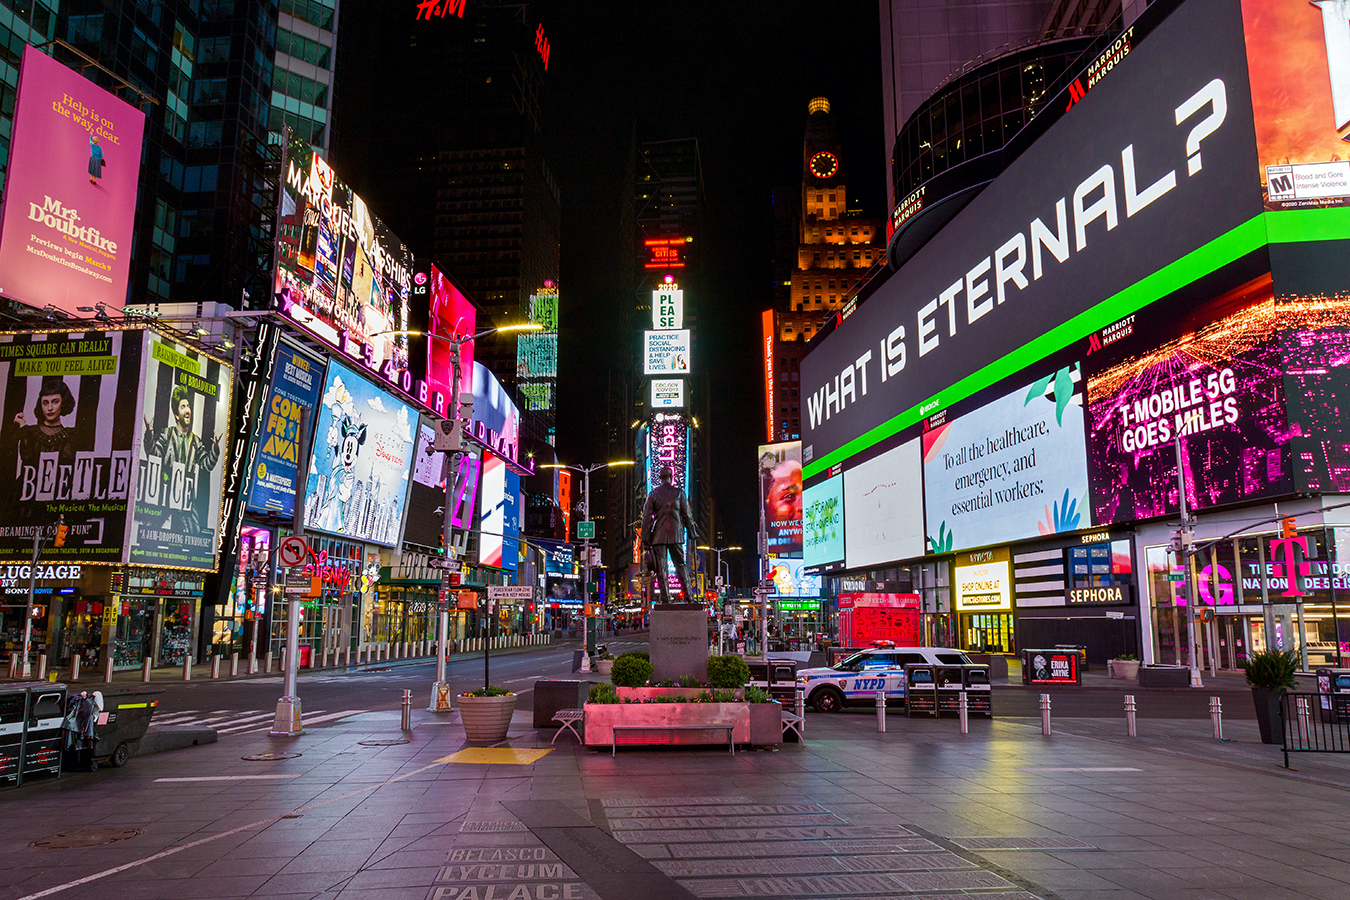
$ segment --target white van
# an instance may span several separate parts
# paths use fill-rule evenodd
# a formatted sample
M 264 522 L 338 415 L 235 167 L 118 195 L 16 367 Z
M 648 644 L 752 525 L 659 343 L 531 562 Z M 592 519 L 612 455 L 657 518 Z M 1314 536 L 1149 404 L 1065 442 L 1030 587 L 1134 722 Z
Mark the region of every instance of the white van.
M 970 660 L 959 650 L 936 647 L 891 647 L 879 646 L 862 650 L 846 658 L 833 667 L 798 670 L 796 683 L 804 688 L 807 704 L 818 712 L 836 712 L 851 703 L 874 703 L 877 690 L 884 690 L 888 701 L 905 699 L 905 682 L 904 665 L 909 664 L 971 664 Z

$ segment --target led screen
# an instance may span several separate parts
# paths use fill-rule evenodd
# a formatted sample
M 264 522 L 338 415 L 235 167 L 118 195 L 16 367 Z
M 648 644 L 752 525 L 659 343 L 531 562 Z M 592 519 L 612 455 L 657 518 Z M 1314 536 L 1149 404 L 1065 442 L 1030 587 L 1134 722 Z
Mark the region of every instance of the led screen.
M 446 453 L 430 451 L 434 443 L 435 429 L 434 421 L 423 417 L 420 421 L 409 489 L 404 541 L 430 548 L 441 547 L 443 533 L 443 511 L 445 503 L 445 481 Z M 453 527 L 462 528 L 471 520 L 478 489 L 480 464 L 478 447 L 466 444 L 464 454 L 460 461 L 452 521 Z
M 769 569 L 769 578 L 773 584 L 774 595 L 780 597 L 821 597 L 821 576 L 804 573 L 805 561 L 801 559 L 779 557 L 768 561 Z
M 487 452 L 484 457 L 482 471 L 482 501 L 480 519 L 479 562 L 484 565 L 515 571 L 517 562 L 518 546 L 516 539 L 519 501 L 518 495 L 513 498 L 508 492 L 510 474 L 503 460 Z
M 926 432 L 923 437 L 923 471 L 928 544 L 937 553 L 1090 527 L 1081 366 L 1075 364 L 1045 374 L 1033 383 Z
M 644 375 L 681 375 L 688 374 L 690 367 L 690 331 L 686 329 L 678 330 L 644 331 Z
M 260 428 L 256 437 L 257 449 L 248 506 L 254 512 L 272 513 L 285 518 L 293 517 L 296 481 L 300 463 L 299 431 L 301 418 L 316 407 L 323 384 L 324 365 L 283 341 L 277 345 L 272 379 L 260 419 Z M 313 418 L 310 422 L 312 439 Z
M 848 512 L 845 524 L 848 569 L 859 568 L 923 555 L 924 547 L 921 449 L 919 439 L 915 438 L 844 472 L 845 506 Z
M 800 441 L 758 446 L 758 466 L 768 553 L 783 556 L 800 556 L 802 552 L 802 517 L 803 511 L 801 449 Z
M 844 485 L 842 475 L 836 475 L 805 489 L 803 499 L 803 558 L 805 566 L 813 568 L 830 568 L 842 563 L 845 557 L 844 515 Z

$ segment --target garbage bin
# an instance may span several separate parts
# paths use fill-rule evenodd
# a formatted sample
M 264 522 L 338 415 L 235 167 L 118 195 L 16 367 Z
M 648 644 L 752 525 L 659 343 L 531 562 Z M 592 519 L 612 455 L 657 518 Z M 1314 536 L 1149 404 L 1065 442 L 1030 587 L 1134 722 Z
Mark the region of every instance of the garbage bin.
M 311 664 L 311 659 L 313 652 L 312 647 L 307 644 L 300 644 L 298 650 L 299 668 L 309 668 Z
M 938 715 L 948 714 L 955 715 L 959 713 L 959 698 L 964 688 L 963 666 L 940 666 L 935 668 L 935 675 L 937 706 Z
M 975 715 L 983 715 L 992 718 L 992 690 L 990 680 L 990 667 L 983 665 L 963 665 L 964 687 L 967 698 L 967 706 L 968 714 Z
M 25 682 L 0 686 L 0 783 L 11 782 L 21 785 L 27 778 L 41 774 L 60 775 L 62 725 L 65 703 L 66 685 L 58 683 Z
M 93 753 L 95 760 L 106 761 L 113 767 L 121 767 L 134 755 L 147 730 L 158 702 L 158 695 L 163 693 L 164 689 L 148 690 L 128 690 L 104 695 L 104 712 L 100 714 L 96 730 L 96 743 Z
M 1317 690 L 1320 695 L 1321 719 L 1325 722 L 1350 718 L 1350 669 L 1342 668 L 1320 668 L 1315 671 L 1317 682 Z
M 934 666 L 927 664 L 905 664 L 906 716 L 911 718 L 915 713 L 937 716 L 937 699 Z

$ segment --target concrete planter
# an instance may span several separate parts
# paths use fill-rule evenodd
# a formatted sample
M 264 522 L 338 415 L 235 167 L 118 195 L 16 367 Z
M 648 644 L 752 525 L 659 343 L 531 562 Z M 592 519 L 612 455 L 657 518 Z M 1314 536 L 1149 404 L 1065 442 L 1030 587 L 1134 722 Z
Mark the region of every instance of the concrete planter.
M 614 659 L 600 659 L 596 661 L 596 668 L 598 673 L 604 675 L 611 675 Z
M 477 742 L 498 742 L 505 738 L 509 729 L 516 702 L 516 695 L 513 693 L 508 695 L 479 697 L 461 695 L 456 698 L 467 740 Z
M 1123 680 L 1133 681 L 1137 680 L 1140 666 L 1139 660 L 1123 660 L 1113 659 L 1108 662 L 1113 678 Z
M 757 746 L 779 745 L 782 741 L 782 706 L 780 702 L 775 701 L 768 703 L 748 703 L 750 718 L 750 742 Z
M 643 687 L 639 688 L 623 687 L 616 687 L 616 692 L 621 699 L 630 703 L 639 702 L 657 697 L 678 697 L 692 700 L 705 692 L 714 690 L 706 687 Z M 744 700 L 744 689 L 737 689 L 733 692 L 738 700 Z
M 584 707 L 584 726 L 585 741 L 588 746 L 610 746 L 613 741 L 613 729 L 616 725 L 625 726 L 710 725 L 733 726 L 733 740 L 737 743 L 751 743 L 750 704 L 743 702 L 727 703 L 675 703 L 643 704 L 633 703 L 605 704 L 587 703 Z M 689 744 L 709 742 L 708 738 L 695 732 L 654 732 L 651 736 L 652 744 Z M 716 743 L 722 741 L 722 732 L 712 733 L 711 742 Z

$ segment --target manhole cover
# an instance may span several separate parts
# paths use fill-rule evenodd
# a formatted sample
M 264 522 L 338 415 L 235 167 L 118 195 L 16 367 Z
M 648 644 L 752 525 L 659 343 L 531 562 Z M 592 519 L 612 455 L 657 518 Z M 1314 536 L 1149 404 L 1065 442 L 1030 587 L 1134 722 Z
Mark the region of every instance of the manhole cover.
M 246 761 L 261 761 L 284 760 L 298 758 L 303 754 L 297 753 L 264 753 L 240 757 Z
M 107 827 L 94 827 L 71 830 L 32 842 L 29 846 L 45 849 L 87 848 L 128 839 L 141 834 L 142 829 Z
M 379 739 L 362 741 L 357 743 L 363 746 L 392 746 L 406 744 L 411 740 L 404 738 L 397 739 Z

